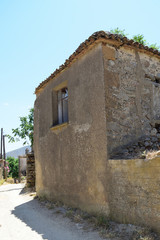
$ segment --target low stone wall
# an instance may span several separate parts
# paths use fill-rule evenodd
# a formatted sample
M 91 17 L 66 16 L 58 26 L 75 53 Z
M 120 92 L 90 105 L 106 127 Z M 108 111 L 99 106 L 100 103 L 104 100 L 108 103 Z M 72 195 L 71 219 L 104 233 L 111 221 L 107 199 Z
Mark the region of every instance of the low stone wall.
M 119 160 L 109 160 L 108 165 L 110 172 L 110 181 L 109 198 L 110 212 L 111 218 L 117 221 L 124 223 L 132 223 L 138 225 L 146 226 L 156 231 L 160 232 L 160 156 L 150 160 L 145 159 Z
M 27 187 L 35 187 L 35 162 L 34 155 L 33 153 L 29 153 L 28 155 L 27 153 Z

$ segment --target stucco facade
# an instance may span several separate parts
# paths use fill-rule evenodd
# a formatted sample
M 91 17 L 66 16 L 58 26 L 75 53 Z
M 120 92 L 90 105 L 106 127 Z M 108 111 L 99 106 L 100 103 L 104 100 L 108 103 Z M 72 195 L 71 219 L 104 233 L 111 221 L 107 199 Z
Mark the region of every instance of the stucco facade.
M 106 190 L 106 183 L 105 179 L 106 173 L 107 146 L 106 143 L 106 132 L 103 130 L 106 129 L 105 104 L 105 96 L 103 70 L 103 59 L 101 44 L 94 48 L 56 78 L 55 81 L 50 82 L 37 98 L 35 104 L 35 143 L 34 148 L 36 159 L 36 187 L 38 193 L 47 195 L 50 198 L 54 198 L 57 200 L 62 200 L 69 204 L 91 210 L 98 210 L 103 207 L 104 211 L 108 211 L 108 204 Z M 57 107 L 52 100 L 56 98 L 56 91 L 53 90 L 59 86 L 67 80 L 68 94 L 69 121 L 67 125 L 53 129 L 54 112 L 56 115 Z
M 74 207 L 78 207 L 91 212 L 101 212 L 108 216 L 112 216 L 116 221 L 116 215 L 113 209 L 116 201 L 118 202 L 116 192 L 116 180 L 111 162 L 117 160 L 108 160 L 112 157 L 124 147 L 135 143 L 142 137 L 152 137 L 153 133 L 156 140 L 154 144 L 158 144 L 158 133 L 155 128 L 155 124 L 159 124 L 160 116 L 160 54 L 144 48 L 131 45 L 116 39 L 109 39 L 106 34 L 106 39 L 101 37 L 89 43 L 88 47 L 80 47 L 77 52 L 67 60 L 66 65 L 61 67 L 56 73 L 52 75 L 40 85 L 36 90 L 37 97 L 35 103 L 34 147 L 36 166 L 36 186 L 37 194 L 53 200 L 58 200 Z M 68 121 L 61 124 L 56 124 L 57 114 L 57 92 L 66 86 L 68 90 Z M 131 213 L 127 220 L 129 223 L 135 221 Z M 148 225 L 142 220 L 137 223 Z M 117 220 L 122 220 L 117 214 Z M 114 204 L 112 204 L 112 196 L 114 199 Z M 112 184 L 115 186 L 112 190 Z

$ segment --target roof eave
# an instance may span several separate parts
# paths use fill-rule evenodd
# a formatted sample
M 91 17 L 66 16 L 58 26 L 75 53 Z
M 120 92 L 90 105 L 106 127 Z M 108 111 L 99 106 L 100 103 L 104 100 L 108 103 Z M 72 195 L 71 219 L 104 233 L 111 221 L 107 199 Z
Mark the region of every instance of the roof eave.
M 103 31 L 100 31 L 93 34 L 77 48 L 75 52 L 66 60 L 64 64 L 63 64 L 57 69 L 45 80 L 39 84 L 35 91 L 35 94 L 39 94 L 51 80 L 52 80 L 73 64 L 74 62 L 91 49 L 96 45 L 100 43 L 109 44 L 113 46 L 118 48 L 122 46 L 137 50 L 145 53 L 159 58 L 160 60 L 160 52 L 158 51 L 133 41 L 119 35 L 115 34 L 107 33 Z

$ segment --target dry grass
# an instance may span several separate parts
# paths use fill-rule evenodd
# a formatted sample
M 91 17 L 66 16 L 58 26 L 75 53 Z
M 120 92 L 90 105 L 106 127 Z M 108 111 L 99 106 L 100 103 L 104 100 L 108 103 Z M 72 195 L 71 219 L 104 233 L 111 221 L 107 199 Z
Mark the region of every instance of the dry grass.
M 10 184 L 14 184 L 14 178 L 10 177 L 6 179 L 8 180 L 6 182 Z
M 6 181 L 3 179 L 1 180 L 0 181 L 0 186 L 4 184 L 3 183 Z
M 150 151 L 146 153 L 146 159 L 149 160 L 150 160 L 158 156 L 160 157 L 160 150 L 158 151 Z
M 153 232 L 145 228 L 144 228 L 130 224 L 121 224 L 111 221 L 105 216 L 102 214 L 92 215 L 77 208 L 73 208 L 65 206 L 62 202 L 56 201 L 48 201 L 45 196 L 41 196 L 41 197 L 36 196 L 35 198 L 37 198 L 41 203 L 41 204 L 49 209 L 52 209 L 54 213 L 58 214 L 62 214 L 65 218 L 66 217 L 70 218 L 73 222 L 81 224 L 84 230 L 97 230 L 104 239 L 111 240 L 160 240 L 159 236 L 158 236 Z

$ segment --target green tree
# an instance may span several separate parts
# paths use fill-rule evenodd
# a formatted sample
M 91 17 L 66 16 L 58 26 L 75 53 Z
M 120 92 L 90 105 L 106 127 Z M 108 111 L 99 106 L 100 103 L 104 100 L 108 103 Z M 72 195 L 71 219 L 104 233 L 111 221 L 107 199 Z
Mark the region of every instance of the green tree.
M 15 157 L 7 157 L 6 161 L 10 164 L 8 164 L 9 168 L 10 172 L 9 171 L 9 176 L 14 178 L 18 178 L 19 172 L 19 160 L 14 158 Z
M 29 112 L 28 116 L 22 117 L 20 117 L 20 124 L 19 128 L 12 129 L 12 132 L 13 136 L 7 135 L 9 142 L 12 142 L 19 141 L 19 138 L 24 140 L 23 145 L 24 143 L 24 145 L 28 143 L 28 139 L 29 141 L 31 146 L 33 146 L 33 136 L 34 120 L 34 110 L 32 107 L 29 111 Z

